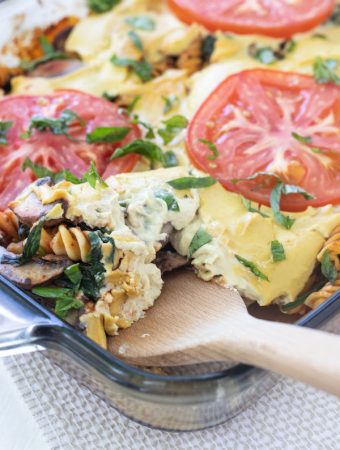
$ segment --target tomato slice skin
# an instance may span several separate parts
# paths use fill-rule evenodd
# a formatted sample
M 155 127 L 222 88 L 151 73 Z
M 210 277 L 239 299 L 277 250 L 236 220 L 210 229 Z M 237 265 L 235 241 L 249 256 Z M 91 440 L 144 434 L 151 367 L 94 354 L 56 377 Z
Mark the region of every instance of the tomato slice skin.
M 138 155 L 129 155 L 110 162 L 110 157 L 116 147 L 124 145 L 140 137 L 140 130 L 136 126 L 131 124 L 128 117 L 120 113 L 117 106 L 104 99 L 74 90 L 59 90 L 50 95 L 34 96 L 30 95 L 10 96 L 0 99 L 0 120 L 14 122 L 7 134 L 7 145 L 0 145 L 0 209 L 5 208 L 9 200 L 14 199 L 35 177 L 30 170 L 23 172 L 21 166 L 25 158 L 29 157 L 32 161 L 54 171 L 59 171 L 65 168 L 70 170 L 77 176 L 81 176 L 88 168 L 91 161 L 95 162 L 98 172 L 104 177 L 118 173 L 131 171 L 138 160 Z M 35 129 L 29 138 L 23 139 L 21 135 L 28 129 L 33 116 L 40 116 L 52 118 L 58 118 L 65 109 L 71 110 L 80 116 L 86 124 L 82 125 L 76 120 L 70 124 L 68 131 L 75 140 L 71 140 L 63 135 L 56 135 L 49 131 L 41 132 Z M 132 129 L 122 141 L 115 143 L 90 144 L 86 142 L 86 134 L 98 127 L 128 127 Z
M 221 83 L 199 108 L 189 125 L 186 142 L 187 151 L 194 164 L 217 179 L 230 191 L 238 193 L 251 200 L 270 207 L 270 194 L 277 181 L 273 176 L 246 181 L 241 180 L 235 183 L 234 179 L 242 179 L 250 177 L 259 172 L 275 173 L 287 184 L 298 185 L 314 196 L 313 200 L 307 200 L 300 194 L 293 194 L 282 197 L 281 208 L 287 211 L 303 211 L 309 206 L 319 207 L 328 204 L 340 204 L 340 87 L 333 84 L 317 85 L 311 76 L 265 69 L 246 70 L 230 77 Z M 216 145 L 220 155 L 214 160 L 209 159 L 211 152 L 201 139 L 208 140 Z M 305 139 L 305 143 L 293 137 L 293 133 Z
M 301 0 L 295 4 L 288 4 L 286 0 L 276 0 L 276 4 L 262 0 L 180 0 L 168 0 L 169 7 L 179 19 L 187 23 L 198 23 L 204 25 L 209 31 L 226 31 L 238 34 L 260 34 L 280 38 L 288 38 L 299 32 L 305 32 L 319 25 L 329 17 L 336 4 L 336 0 Z

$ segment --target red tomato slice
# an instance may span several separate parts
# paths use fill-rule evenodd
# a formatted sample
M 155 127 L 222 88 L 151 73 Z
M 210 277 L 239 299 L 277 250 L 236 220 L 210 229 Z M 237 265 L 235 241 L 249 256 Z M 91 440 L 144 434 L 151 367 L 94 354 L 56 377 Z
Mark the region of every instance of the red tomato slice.
M 109 160 L 114 149 L 140 137 L 139 129 L 135 125 L 131 125 L 127 116 L 121 114 L 116 106 L 104 99 L 76 91 L 68 90 L 56 91 L 53 95 L 35 96 L 9 96 L 0 101 L 0 121 L 14 121 L 7 135 L 7 145 L 0 145 L 0 209 L 5 208 L 9 200 L 13 199 L 28 184 L 35 178 L 30 171 L 22 172 L 20 168 L 22 163 L 26 157 L 54 171 L 58 171 L 65 168 L 71 170 L 75 175 L 80 176 L 87 170 L 91 161 L 95 163 L 99 172 L 104 178 L 117 173 L 131 171 L 138 159 L 138 155 L 129 155 L 113 161 Z M 22 139 L 21 134 L 28 130 L 32 116 L 40 116 L 52 118 L 58 118 L 66 108 L 78 114 L 86 123 L 85 127 L 75 120 L 67 130 L 77 141 L 73 141 L 62 135 L 55 135 L 48 131 L 42 132 L 34 130 L 31 137 L 27 139 Z M 85 142 L 86 134 L 98 127 L 130 127 L 131 131 L 122 141 L 112 144 L 89 144 Z
M 220 84 L 202 105 L 190 123 L 187 136 L 187 148 L 190 156 L 196 165 L 216 178 L 229 190 L 242 194 L 249 199 L 265 205 L 270 205 L 270 192 L 277 182 L 274 177 L 262 177 L 249 181 L 241 181 L 234 185 L 232 180 L 246 178 L 262 171 L 275 173 L 286 183 L 300 186 L 314 196 L 314 200 L 307 200 L 300 194 L 283 196 L 281 204 L 283 211 L 302 211 L 309 205 L 317 207 L 328 204 L 338 204 L 340 199 L 340 86 L 333 84 L 316 84 L 313 77 L 292 73 L 258 69 L 241 72 L 228 78 Z M 200 139 L 204 139 L 216 144 L 219 155 L 215 160 L 211 160 L 212 152 Z
M 170 7 L 177 16 L 186 23 L 198 23 L 203 25 L 211 31 L 222 30 L 242 34 L 259 34 L 287 38 L 296 33 L 307 31 L 322 23 L 331 13 L 336 4 L 335 0 L 233 0 L 168 0 Z

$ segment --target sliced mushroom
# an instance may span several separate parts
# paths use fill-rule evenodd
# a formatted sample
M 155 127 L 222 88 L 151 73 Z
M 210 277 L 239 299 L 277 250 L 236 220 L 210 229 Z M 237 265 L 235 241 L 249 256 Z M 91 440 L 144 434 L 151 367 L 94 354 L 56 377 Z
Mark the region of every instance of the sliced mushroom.
M 35 285 L 40 285 L 56 278 L 62 274 L 65 269 L 72 263 L 68 258 L 52 255 L 47 255 L 49 256 L 39 259 L 37 258 L 21 266 L 18 266 L 10 264 L 0 264 L 0 274 L 2 275 L 20 287 L 26 289 L 32 289 Z M 0 261 L 5 257 L 10 259 L 18 257 L 13 253 L 9 252 L 1 246 L 0 248 Z
M 34 192 L 31 192 L 25 199 L 16 205 L 12 209 L 15 214 L 18 218 L 20 222 L 30 227 L 35 223 L 42 217 L 51 211 L 57 204 L 61 204 L 64 212 L 64 214 L 59 218 L 46 221 L 44 225 L 48 227 L 56 225 L 63 222 L 66 211 L 68 206 L 66 201 L 64 200 L 57 201 L 46 205 L 43 205 Z M 37 181 L 37 185 L 47 184 L 52 181 L 47 177 Z
M 31 77 L 35 77 L 52 78 L 62 76 L 72 72 L 78 69 L 83 66 L 83 62 L 78 59 L 74 58 L 69 59 L 53 60 L 40 65 L 30 72 L 29 75 Z
M 188 264 L 188 259 L 170 250 L 164 250 L 157 253 L 157 257 L 156 258 L 155 263 L 162 273 L 169 272 L 185 266 Z

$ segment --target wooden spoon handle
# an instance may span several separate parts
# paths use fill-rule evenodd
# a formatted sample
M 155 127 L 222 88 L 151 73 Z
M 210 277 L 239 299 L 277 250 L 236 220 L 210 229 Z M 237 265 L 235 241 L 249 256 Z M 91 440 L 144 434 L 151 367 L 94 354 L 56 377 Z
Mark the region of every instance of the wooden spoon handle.
M 321 331 L 290 325 L 270 322 L 249 317 L 242 331 L 238 332 L 234 340 L 227 338 L 221 343 L 227 351 L 228 356 L 243 363 L 255 365 L 296 379 L 309 384 L 333 394 L 340 396 L 340 336 Z

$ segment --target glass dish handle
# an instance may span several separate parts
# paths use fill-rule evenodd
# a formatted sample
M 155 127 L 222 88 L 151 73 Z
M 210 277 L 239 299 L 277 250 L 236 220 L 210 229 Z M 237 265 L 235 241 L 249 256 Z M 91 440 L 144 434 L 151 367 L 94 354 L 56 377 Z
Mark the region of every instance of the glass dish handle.
M 38 350 L 39 333 L 37 332 L 41 326 L 52 325 L 59 325 L 60 323 L 57 318 L 50 314 L 42 307 L 35 302 L 26 294 L 10 282 L 0 276 L 0 356 L 6 356 L 19 353 Z

